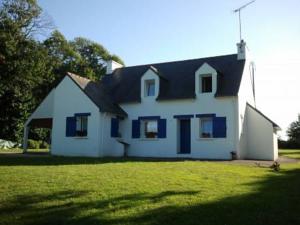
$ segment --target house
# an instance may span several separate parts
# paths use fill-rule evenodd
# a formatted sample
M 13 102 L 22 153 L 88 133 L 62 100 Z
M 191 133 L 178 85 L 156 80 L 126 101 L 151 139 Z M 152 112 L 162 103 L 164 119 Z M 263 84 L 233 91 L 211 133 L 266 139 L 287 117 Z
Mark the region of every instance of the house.
M 125 67 L 113 61 L 107 63 L 107 73 L 100 81 L 95 82 L 71 73 L 67 74 L 62 80 L 48 95 L 28 119 L 25 125 L 24 140 L 24 147 L 26 151 L 29 127 L 46 127 L 51 128 L 51 154 L 67 156 L 90 156 L 94 157 L 119 156 L 191 158 L 216 159 L 231 159 L 233 153 L 241 159 L 277 160 L 278 154 L 276 132 L 280 127 L 254 107 L 254 101 L 249 69 L 250 63 L 247 56 L 245 42 L 241 41 L 237 46 L 237 54 L 219 56 L 171 62 Z

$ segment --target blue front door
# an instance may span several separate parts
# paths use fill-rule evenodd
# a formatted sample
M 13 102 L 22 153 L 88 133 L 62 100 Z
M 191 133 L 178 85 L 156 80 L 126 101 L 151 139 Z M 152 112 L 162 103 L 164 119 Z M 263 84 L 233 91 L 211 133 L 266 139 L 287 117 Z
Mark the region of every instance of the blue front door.
M 190 119 L 182 119 L 178 122 L 180 122 L 180 148 L 179 153 L 183 153 L 188 154 L 191 152 L 191 128 Z

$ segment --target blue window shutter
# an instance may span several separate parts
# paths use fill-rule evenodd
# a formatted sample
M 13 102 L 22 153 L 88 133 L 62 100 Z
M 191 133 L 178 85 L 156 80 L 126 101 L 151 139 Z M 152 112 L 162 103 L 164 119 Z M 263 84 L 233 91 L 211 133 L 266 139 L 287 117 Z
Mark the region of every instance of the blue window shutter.
M 132 120 L 132 138 L 140 138 L 140 120 Z
M 213 120 L 213 137 L 216 138 L 226 138 L 226 117 L 214 117 Z
M 66 137 L 74 137 L 76 133 L 76 117 L 67 117 L 66 120 Z
M 118 137 L 119 125 L 119 120 L 116 118 L 111 118 L 111 137 Z
M 166 138 L 166 119 L 159 119 L 158 122 L 158 138 Z

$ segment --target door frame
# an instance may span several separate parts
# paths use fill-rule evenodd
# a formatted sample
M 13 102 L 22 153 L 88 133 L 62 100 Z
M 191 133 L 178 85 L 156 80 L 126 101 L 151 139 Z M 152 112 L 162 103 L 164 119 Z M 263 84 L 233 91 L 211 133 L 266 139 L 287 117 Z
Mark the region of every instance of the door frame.
M 177 154 L 191 154 L 191 118 L 180 118 L 179 120 L 178 118 L 177 135 Z M 182 137 L 183 139 L 182 132 L 182 123 L 184 123 L 185 122 L 189 122 L 186 124 L 189 128 L 189 132 L 186 134 L 189 136 L 186 143 L 187 143 L 187 147 L 188 151 L 182 151 Z

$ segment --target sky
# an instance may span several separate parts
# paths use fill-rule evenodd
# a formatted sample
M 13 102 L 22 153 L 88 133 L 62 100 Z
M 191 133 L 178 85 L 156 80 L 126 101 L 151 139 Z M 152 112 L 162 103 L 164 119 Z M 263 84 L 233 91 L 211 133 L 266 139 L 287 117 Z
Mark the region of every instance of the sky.
M 79 36 L 87 38 L 102 44 L 108 51 L 121 57 L 127 66 L 196 58 L 237 53 L 236 44 L 239 40 L 239 34 L 238 15 L 232 11 L 251 0 L 114 0 L 38 0 L 39 5 L 52 19 L 55 26 L 69 40 Z M 300 0 L 257 0 L 242 11 L 242 37 L 246 42 L 252 57 L 256 65 L 256 92 L 257 108 L 282 127 L 283 131 L 278 134 L 285 139 L 285 130 L 291 122 L 297 120 L 297 116 L 300 110 Z

